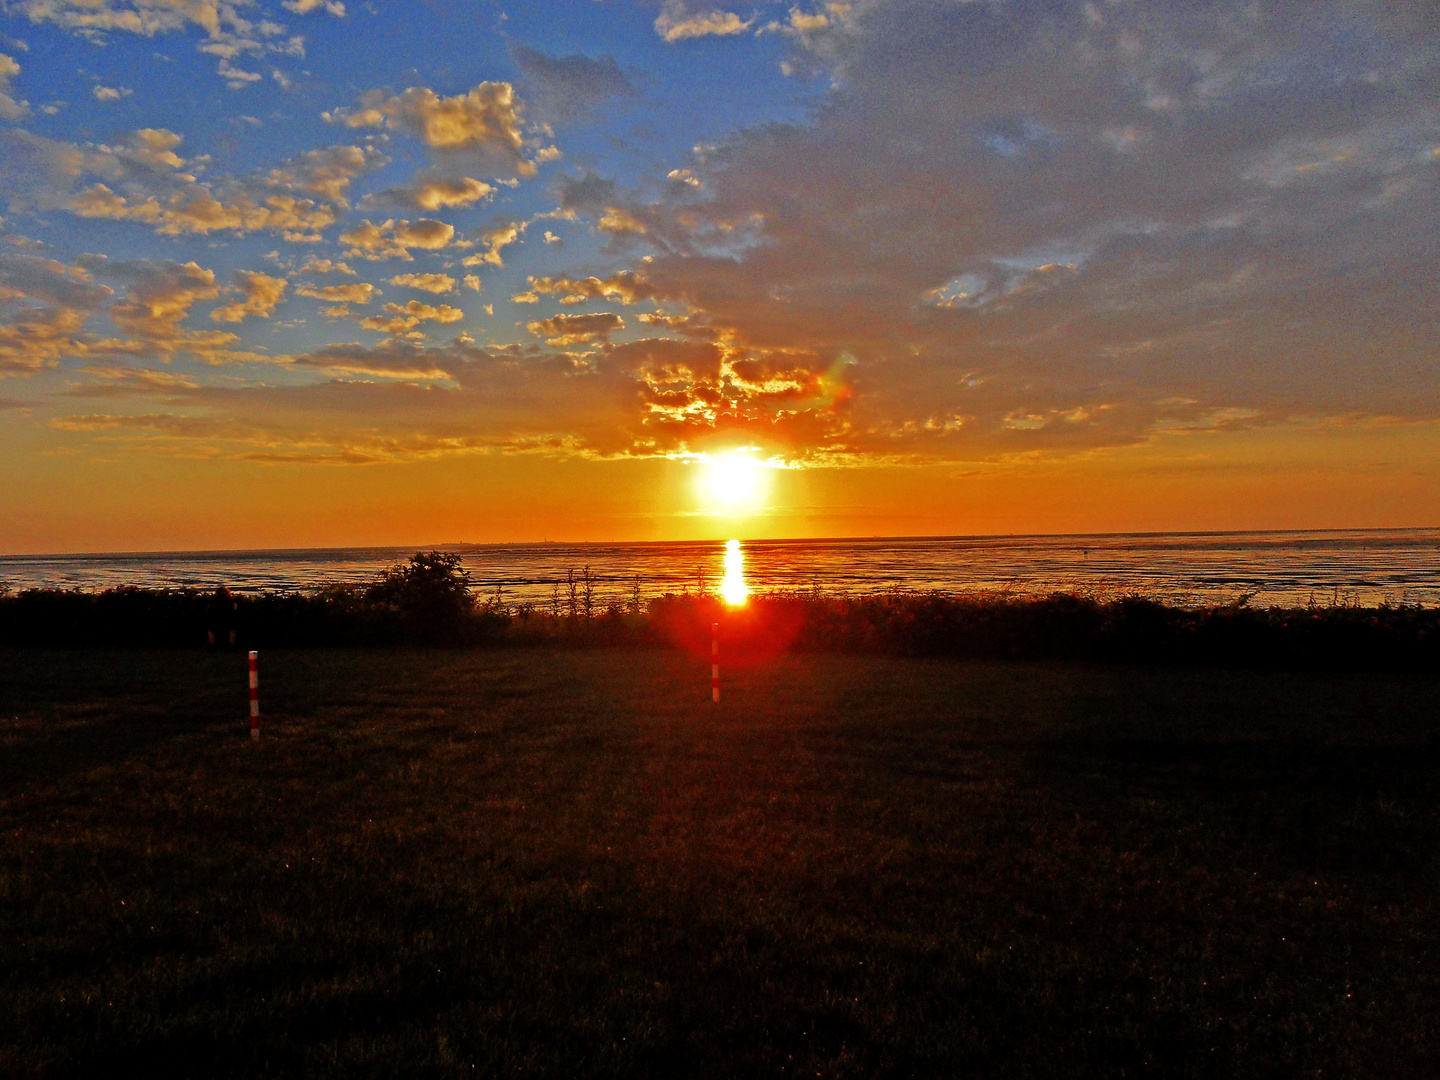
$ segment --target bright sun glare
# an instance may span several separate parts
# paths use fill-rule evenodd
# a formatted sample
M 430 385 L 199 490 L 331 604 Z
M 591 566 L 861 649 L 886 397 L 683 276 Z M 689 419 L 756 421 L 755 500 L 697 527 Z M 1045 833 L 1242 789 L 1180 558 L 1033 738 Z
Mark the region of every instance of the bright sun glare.
M 731 538 L 726 544 L 725 557 L 725 572 L 720 591 L 723 598 L 731 606 L 742 606 L 748 597 L 748 588 L 745 582 L 743 570 L 743 555 L 739 541 Z
M 751 509 L 759 505 L 767 493 L 767 469 L 763 464 L 741 451 L 704 459 L 702 482 L 705 499 L 714 509 L 732 511 Z

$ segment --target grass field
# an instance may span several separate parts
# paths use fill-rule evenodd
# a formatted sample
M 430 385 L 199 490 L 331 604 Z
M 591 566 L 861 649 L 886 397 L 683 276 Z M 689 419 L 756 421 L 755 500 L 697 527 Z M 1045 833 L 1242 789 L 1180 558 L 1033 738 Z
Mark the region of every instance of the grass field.
M 0 1073 L 19 1076 L 111 1073 L 586 1076 L 1440 1076 L 1440 678 L 1411 675 L 1318 675 L 790 656 L 728 674 L 724 702 L 708 703 L 708 660 L 673 651 L 279 651 L 262 656 L 263 739 L 246 738 L 244 656 L 182 652 L 0 652 Z

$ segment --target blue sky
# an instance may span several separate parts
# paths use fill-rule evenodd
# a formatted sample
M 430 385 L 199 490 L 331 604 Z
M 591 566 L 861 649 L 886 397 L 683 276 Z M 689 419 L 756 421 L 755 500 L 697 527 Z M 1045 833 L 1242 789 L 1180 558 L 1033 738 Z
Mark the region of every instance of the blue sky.
M 638 192 L 654 188 L 672 170 L 690 165 L 695 145 L 720 141 L 739 128 L 801 119 L 817 88 L 780 74 L 781 45 L 769 39 L 738 51 L 722 38 L 698 39 L 677 50 L 652 30 L 656 14 L 642 7 L 581 1 L 538 5 L 475 3 L 349 6 L 339 18 L 321 6 L 300 16 L 277 5 L 249 4 L 234 9 L 255 28 L 247 35 L 266 51 L 243 49 L 232 58 L 204 50 L 225 48 L 198 23 L 147 35 L 116 29 L 82 34 L 22 16 L 37 5 L 11 5 L 6 44 L 21 64 L 27 104 L 24 131 L 69 145 L 121 145 L 137 129 L 162 129 L 183 136 L 174 151 L 188 161 L 202 159 L 205 178 L 263 173 L 311 150 L 357 140 L 323 117 L 380 88 L 426 87 L 442 98 L 463 95 L 480 82 L 506 82 L 525 95 L 526 118 L 555 132 L 534 139 L 565 150 L 518 183 L 512 170 L 485 179 L 494 193 L 469 207 L 449 207 L 445 221 L 467 232 L 532 220 L 555 209 L 555 177 L 596 173 Z M 164 239 L 132 223 L 36 212 L 31 216 L 57 254 L 100 251 L 112 258 L 196 258 L 223 281 L 232 272 L 303 263 L 307 254 L 343 252 L 333 236 L 301 245 L 276 244 L 275 230 L 219 230 Z M 492 340 L 513 338 L 514 318 L 505 297 L 523 289 L 526 275 L 556 264 L 603 272 L 628 260 L 605 253 L 593 232 L 559 219 L 515 241 L 502 265 L 481 267 L 485 302 L 467 296 L 465 327 Z M 347 202 L 400 186 L 430 162 L 424 142 L 403 136 L 374 140 L 386 163 L 364 171 L 347 190 Z M 595 89 L 593 100 L 577 100 L 572 86 L 550 87 L 516 57 L 606 64 L 615 85 Z M 331 342 L 335 330 L 293 302 L 260 339 L 269 350 L 304 350 Z M 456 269 L 454 257 L 421 255 L 400 270 L 421 273 Z M 406 208 L 393 207 L 344 219 L 382 219 Z M 502 314 L 485 313 L 498 295 Z
M 574 535 L 688 535 L 697 513 L 670 475 L 686 461 L 740 451 L 777 468 L 776 505 L 756 508 L 748 527 L 775 533 L 1030 528 L 1427 524 L 1440 512 L 1437 228 L 1440 218 L 1440 35 L 1433 3 L 1366 0 L 1200 4 L 1145 0 L 825 0 L 737 5 L 695 0 L 343 3 L 311 0 L 9 0 L 0 7 L 0 446 L 10 465 L 0 496 L 24 511 L 0 531 L 8 549 L 399 538 L 368 523 L 394 493 L 432 483 L 479 507 L 486 484 L 518 484 L 504 515 L 516 538 L 558 529 L 524 507 L 524 490 L 604 492 Z M 371 509 L 354 528 L 309 529 L 300 509 L 342 488 Z M 220 482 L 235 492 L 235 515 L 200 533 L 185 524 L 186 494 Z M 236 525 L 283 487 L 286 497 L 260 534 Z M 153 531 L 98 503 L 129 489 Z M 506 538 L 479 510 L 444 527 Z M 1087 512 L 1047 510 L 1082 490 L 1105 492 Z

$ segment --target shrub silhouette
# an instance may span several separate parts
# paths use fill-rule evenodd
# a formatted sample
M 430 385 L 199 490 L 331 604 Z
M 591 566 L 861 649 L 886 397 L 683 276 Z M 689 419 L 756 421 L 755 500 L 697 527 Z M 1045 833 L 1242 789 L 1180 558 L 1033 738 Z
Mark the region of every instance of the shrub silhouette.
M 436 551 L 414 554 L 407 564 L 386 570 L 364 593 L 367 603 L 383 605 L 397 614 L 402 635 L 408 640 L 432 644 L 459 643 L 469 638 L 469 621 L 474 609 L 471 578 L 458 555 Z
M 502 592 L 479 604 L 459 556 L 430 550 L 384 572 L 368 585 L 333 585 L 310 593 L 278 592 L 238 595 L 241 647 L 392 645 L 463 645 L 668 646 L 686 648 L 708 658 L 712 624 L 720 621 L 730 662 L 790 652 L 848 652 L 1002 660 L 1068 660 L 1171 665 L 1440 671 L 1440 608 L 1409 605 L 1362 608 L 1350 606 L 1254 609 L 1243 603 L 1184 609 L 1133 596 L 1110 601 L 1061 593 L 1037 599 L 899 592 L 835 597 L 820 592 L 757 594 L 743 610 L 731 611 L 713 594 L 669 593 L 642 601 L 635 586 L 628 609 L 595 596 L 596 577 L 588 571 L 573 572 L 553 588 L 549 604 L 507 604 Z M 66 590 L 28 590 L 0 596 L 0 647 L 202 646 L 208 591 L 124 587 L 96 593 Z

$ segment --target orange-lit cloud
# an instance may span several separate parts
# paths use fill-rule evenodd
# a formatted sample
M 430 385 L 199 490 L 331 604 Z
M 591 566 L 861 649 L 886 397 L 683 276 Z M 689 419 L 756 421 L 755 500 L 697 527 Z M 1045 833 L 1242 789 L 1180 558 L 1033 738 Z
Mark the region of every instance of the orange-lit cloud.
M 87 321 L 113 294 L 113 289 L 98 283 L 84 266 L 70 266 L 32 251 L 0 248 L 0 376 L 30 372 L 55 365 L 62 356 L 84 356 L 99 345 L 93 335 L 82 334 Z
M 627 305 L 653 297 L 653 291 L 642 277 L 631 271 L 621 271 L 602 279 L 592 275 L 582 279 L 563 277 L 529 277 L 527 290 L 512 297 L 515 302 L 535 303 L 541 295 L 555 295 L 563 306 L 577 304 L 590 299 L 614 300 Z
M 283 298 L 288 285 L 284 279 L 272 277 L 260 272 L 239 274 L 236 287 L 242 294 L 241 298 L 232 303 L 213 310 L 210 315 L 212 320 L 230 323 L 239 323 L 252 316 L 267 318 Z
M 437 294 L 453 292 L 456 286 L 456 280 L 447 274 L 439 273 L 412 274 L 396 275 L 390 279 L 392 285 L 413 288 Z
M 177 153 L 183 137 L 166 128 L 145 128 L 134 131 L 120 144 L 77 145 L 18 131 L 0 133 L 0 143 L 13 158 L 12 205 L 59 206 L 81 217 L 142 223 L 163 235 L 178 236 L 216 232 L 275 231 L 291 241 L 312 240 L 337 221 L 345 205 L 342 194 L 352 180 L 385 160 L 377 153 L 352 147 L 334 147 L 307 152 L 260 175 L 202 180 L 196 166 L 205 163 L 189 161 Z
M 373 316 L 361 320 L 361 326 L 393 335 L 415 330 L 422 322 L 431 321 L 446 324 L 458 322 L 465 316 L 463 310 L 447 305 L 427 305 L 415 299 L 403 305 L 386 303 L 383 309 L 387 317 Z
M 405 187 L 387 189 L 366 197 L 362 208 L 394 206 L 398 208 L 434 212 L 449 208 L 470 207 L 492 196 L 495 190 L 492 185 L 467 176 L 447 177 L 432 170 L 426 170 L 416 175 Z
M 581 315 L 556 315 L 549 318 L 528 323 L 526 328 L 532 335 L 546 339 L 548 344 L 559 347 L 590 342 L 608 337 L 612 332 L 623 327 L 624 323 L 620 316 L 607 312 Z
M 505 247 L 517 242 L 525 227 L 523 223 L 511 222 L 485 231 L 481 234 L 480 241 L 485 250 L 462 260 L 462 265 L 469 267 L 488 265 L 503 267 L 502 251 Z
M 303 283 L 297 286 L 295 291 L 297 295 L 321 300 L 332 303 L 345 303 L 368 304 L 380 291 L 374 286 L 367 282 L 360 282 L 319 287 Z
M 394 258 L 406 261 L 414 261 L 409 249 L 436 250 L 446 247 L 456 234 L 453 226 L 437 220 L 421 219 L 416 222 L 387 220 L 377 226 L 367 219 L 357 227 L 341 234 L 339 238 L 341 243 L 348 246 L 344 256 L 375 261 Z
M 743 20 L 736 13 L 692 3 L 687 0 L 665 0 L 660 13 L 654 24 L 655 31 L 667 42 L 675 42 L 687 39 L 708 36 L 726 36 L 744 33 L 754 24 L 754 18 Z
M 458 96 L 443 96 L 426 87 L 412 87 L 398 95 L 376 90 L 362 96 L 358 109 L 339 109 L 326 114 L 326 118 L 351 128 L 389 128 L 417 138 L 438 155 L 449 158 L 470 157 L 523 176 L 534 176 L 537 163 L 526 153 L 533 148 L 537 157 L 546 157 L 546 150 L 527 138 L 521 115 L 522 106 L 509 83 L 485 81 Z
M 13 122 L 23 119 L 29 112 L 28 102 L 18 100 L 12 96 L 12 81 L 21 73 L 21 66 L 10 56 L 0 53 L 0 120 Z

